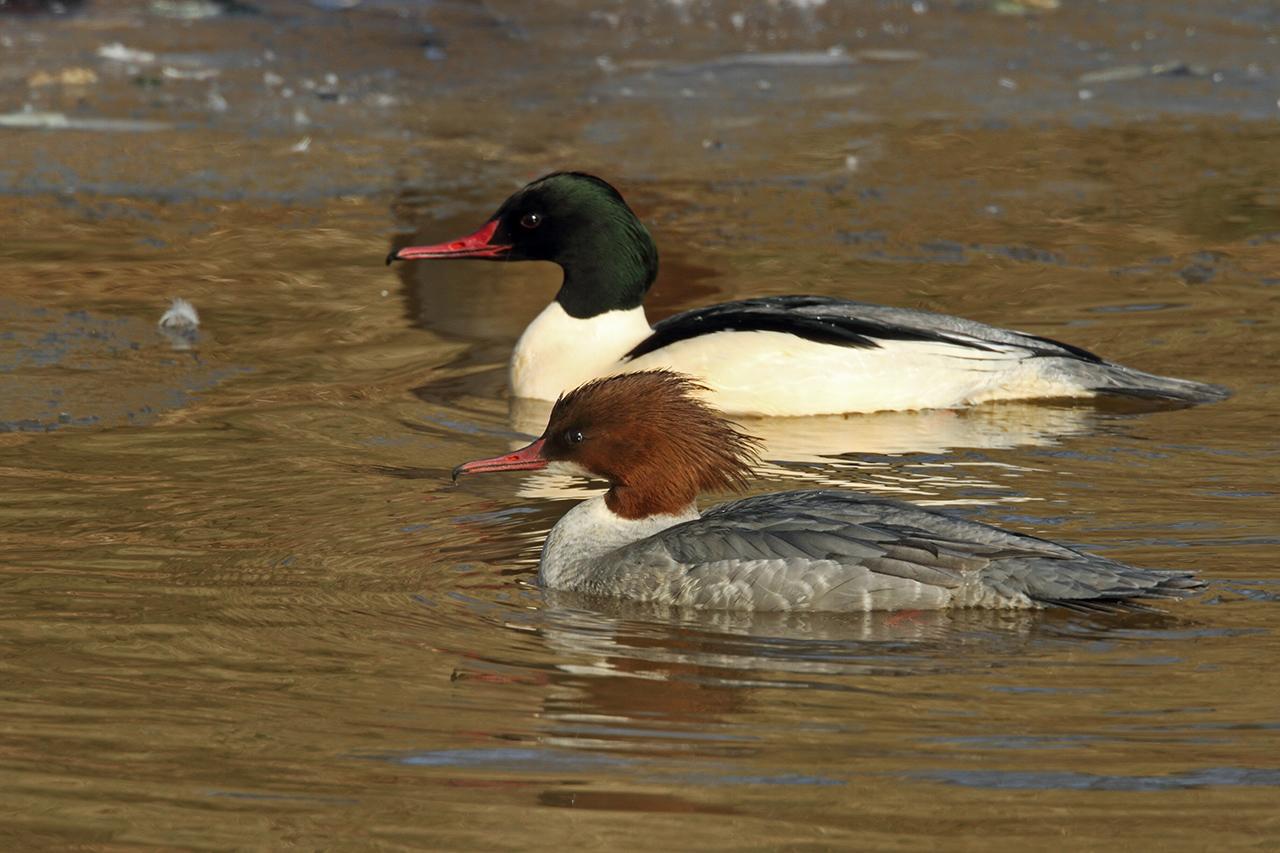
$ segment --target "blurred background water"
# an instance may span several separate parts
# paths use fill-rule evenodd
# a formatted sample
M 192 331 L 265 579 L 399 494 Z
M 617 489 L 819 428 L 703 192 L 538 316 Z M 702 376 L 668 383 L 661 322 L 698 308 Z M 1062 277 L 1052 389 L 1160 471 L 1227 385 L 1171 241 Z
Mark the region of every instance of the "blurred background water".
M 523 2 L 8 0 L 0 8 L 0 685 L 0 839 L 5 849 L 643 847 L 721 849 L 1096 847 L 1269 848 L 1280 835 L 1277 522 L 1280 203 L 1280 11 L 1270 2 L 1043 0 L 675 0 Z M 1206 596 L 1150 616 L 954 614 L 784 618 L 598 609 L 532 587 L 540 538 L 586 487 L 542 476 L 448 484 L 450 467 L 517 442 L 543 414 L 509 404 L 503 369 L 514 338 L 557 288 L 554 266 L 481 264 L 381 265 L 390 247 L 468 233 L 522 183 L 558 167 L 596 171 L 616 183 L 653 230 L 663 257 L 650 318 L 720 299 L 806 291 L 942 311 L 1066 340 L 1145 370 L 1227 384 L 1236 395 L 1223 405 L 1159 412 L 1045 405 L 745 424 L 772 442 L 757 491 L 833 483 L 938 505 L 1140 564 L 1197 570 L 1212 583 Z M 194 339 L 164 335 L 155 324 L 174 296 L 191 300 L 203 320 Z M 816 453 L 810 437 L 847 434 L 848 454 Z

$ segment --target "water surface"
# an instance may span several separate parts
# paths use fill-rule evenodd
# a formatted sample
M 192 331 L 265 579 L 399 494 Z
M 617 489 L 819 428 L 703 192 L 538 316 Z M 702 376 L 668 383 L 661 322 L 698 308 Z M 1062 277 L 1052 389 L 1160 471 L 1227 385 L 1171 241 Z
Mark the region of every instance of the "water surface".
M 89 4 L 66 16 L 0 16 L 0 85 L 8 109 L 98 121 L 84 129 L 2 128 L 0 350 L 0 836 L 8 847 L 583 847 L 989 849 L 994 838 L 1025 846 L 1219 848 L 1274 844 L 1280 795 L 1278 479 L 1280 236 L 1280 21 L 1266 3 L 1066 3 L 1049 12 L 1008 3 L 716 4 L 369 3 L 348 11 L 294 2 L 190 21 L 159 14 L 198 5 Z M 724 298 L 806 291 L 943 311 L 1070 341 L 1139 368 L 1230 385 L 1233 399 L 1181 412 L 1013 403 L 970 411 L 746 423 L 771 441 L 758 491 L 834 483 L 935 505 L 1144 565 L 1196 570 L 1211 582 L 1207 595 L 1145 616 L 946 614 L 820 617 L 675 614 L 543 594 L 532 584 L 541 537 L 587 486 L 535 475 L 448 483 L 453 465 L 519 442 L 542 415 L 508 403 L 504 367 L 513 339 L 556 289 L 557 270 L 534 264 L 381 265 L 390 247 L 469 232 L 525 180 L 564 166 L 597 171 L 616 181 L 653 230 L 664 259 L 651 317 Z M 173 296 L 191 299 L 204 319 L 194 349 L 177 349 L 154 325 Z M 90 84 L 39 82 L 72 67 L 95 72 Z M 98 55 L 114 43 L 155 57 L 122 61 Z

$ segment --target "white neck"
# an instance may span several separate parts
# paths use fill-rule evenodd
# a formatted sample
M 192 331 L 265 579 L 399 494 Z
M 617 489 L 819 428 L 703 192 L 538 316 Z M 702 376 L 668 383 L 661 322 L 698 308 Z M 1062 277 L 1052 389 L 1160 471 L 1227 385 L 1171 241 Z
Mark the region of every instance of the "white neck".
M 582 319 L 569 316 L 557 301 L 553 301 L 528 326 L 515 346 L 510 363 L 510 384 L 515 397 L 550 400 L 592 379 L 610 374 L 620 367 L 619 359 L 652 332 L 642 306 L 627 310 L 617 310 Z
M 670 527 L 699 517 L 696 506 L 691 504 L 678 514 L 649 516 L 641 519 L 626 519 L 616 514 L 607 506 L 604 494 L 587 500 L 572 508 L 549 532 L 541 554 L 539 581 L 545 587 L 556 589 L 571 589 L 579 587 L 601 558 L 622 547 L 646 538 Z

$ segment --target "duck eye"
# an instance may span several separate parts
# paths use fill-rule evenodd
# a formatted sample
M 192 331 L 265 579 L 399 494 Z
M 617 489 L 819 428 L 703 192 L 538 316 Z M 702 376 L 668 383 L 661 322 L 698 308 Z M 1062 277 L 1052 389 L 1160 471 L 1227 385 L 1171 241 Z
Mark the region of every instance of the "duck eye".
M 564 437 L 567 442 L 572 445 L 580 444 L 585 440 L 585 436 L 581 430 L 573 429 L 566 431 Z
M 542 214 L 531 212 L 525 214 L 520 221 L 521 226 L 527 229 L 534 229 L 541 225 L 543 221 Z

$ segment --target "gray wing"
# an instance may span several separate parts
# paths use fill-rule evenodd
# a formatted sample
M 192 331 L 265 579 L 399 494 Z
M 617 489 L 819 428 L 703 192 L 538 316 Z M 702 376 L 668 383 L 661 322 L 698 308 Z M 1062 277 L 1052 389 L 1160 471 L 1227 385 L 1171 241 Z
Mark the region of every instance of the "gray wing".
M 1139 569 L 1042 540 L 893 501 L 867 497 L 848 492 L 827 490 L 779 493 L 737 501 L 714 508 L 699 519 L 681 524 L 615 552 L 599 578 L 616 593 L 700 607 L 732 609 L 853 611 L 885 609 L 933 609 L 950 606 L 1021 607 L 1055 604 L 1087 609 L 1112 608 L 1138 597 L 1179 597 L 1200 587 L 1190 575 Z

